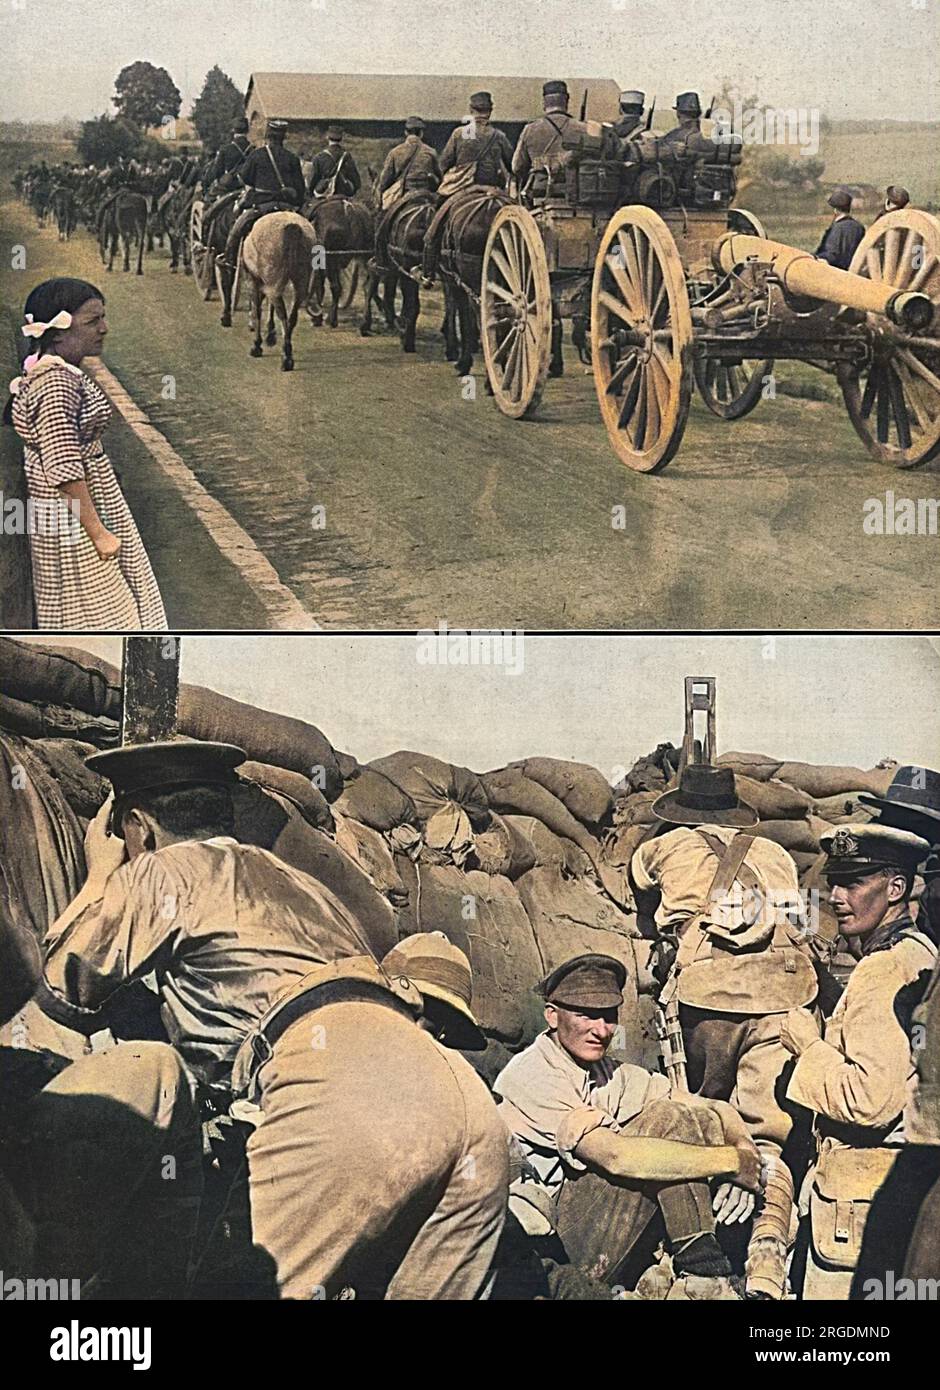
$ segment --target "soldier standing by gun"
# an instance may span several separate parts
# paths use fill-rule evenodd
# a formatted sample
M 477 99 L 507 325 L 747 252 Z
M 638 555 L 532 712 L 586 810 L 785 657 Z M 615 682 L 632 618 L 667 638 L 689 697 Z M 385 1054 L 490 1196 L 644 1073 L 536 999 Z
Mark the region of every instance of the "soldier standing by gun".
M 768 1173 L 763 1204 L 753 1221 L 746 1268 L 746 1292 L 751 1298 L 784 1298 L 787 1254 L 792 1241 L 794 1182 L 782 1152 L 793 1163 L 792 1122 L 775 1095 L 790 1056 L 780 1042 L 780 1028 L 788 1009 L 812 1004 L 817 994 L 816 972 L 806 943 L 794 925 L 802 916 L 797 870 L 788 853 L 769 839 L 744 833 L 758 821 L 756 813 L 738 798 L 732 769 L 693 763 L 682 770 L 678 789 L 664 793 L 652 806 L 653 816 L 675 827 L 639 847 L 631 863 L 631 878 L 641 910 L 654 907 L 660 941 L 660 960 L 654 972 L 660 983 L 661 1030 L 672 1080 L 698 1095 L 735 1104 L 765 1159 Z M 753 1208 L 727 1189 L 716 1196 L 718 1221 L 734 1222 L 746 1220 Z

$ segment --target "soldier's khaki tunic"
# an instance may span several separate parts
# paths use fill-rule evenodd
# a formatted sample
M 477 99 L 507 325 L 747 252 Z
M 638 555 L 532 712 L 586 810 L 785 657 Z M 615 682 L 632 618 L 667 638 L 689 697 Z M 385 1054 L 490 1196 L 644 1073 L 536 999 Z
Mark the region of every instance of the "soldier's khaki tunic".
M 520 188 L 526 183 L 532 171 L 544 170 L 546 165 L 553 169 L 560 167 L 564 162 L 563 136 L 574 120 L 569 113 L 562 111 L 553 111 L 526 125 L 521 133 L 512 162 L 512 171 Z
M 787 1098 L 815 1112 L 822 1157 L 831 1148 L 895 1147 L 905 1142 L 903 1111 L 914 1094 L 916 1072 L 908 1029 L 911 1009 L 925 975 L 932 970 L 937 958 L 936 948 L 925 936 L 905 937 L 883 948 L 887 933 L 880 930 L 869 942 L 824 1030 L 824 1036 L 804 1050 L 797 1061 L 787 1088 Z M 846 1298 L 851 1286 L 853 1270 L 813 1271 L 812 1262 L 804 1298 Z M 892 923 L 894 933 L 904 925 L 913 932 L 912 923 Z M 811 1173 L 803 1197 L 807 1199 Z
M 421 189 L 435 189 L 441 180 L 441 172 L 436 151 L 417 136 L 409 135 L 405 140 L 390 151 L 380 174 L 377 187 L 379 195 L 383 194 L 404 174 L 402 195 Z

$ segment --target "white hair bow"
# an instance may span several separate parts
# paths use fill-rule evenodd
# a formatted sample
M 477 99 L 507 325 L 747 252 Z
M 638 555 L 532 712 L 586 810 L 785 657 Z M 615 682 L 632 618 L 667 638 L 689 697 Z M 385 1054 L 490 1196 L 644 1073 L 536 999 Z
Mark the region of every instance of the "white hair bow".
M 72 314 L 65 310 L 61 310 L 47 323 L 35 321 L 32 314 L 26 314 L 26 321 L 21 330 L 24 336 L 39 338 L 47 331 L 51 329 L 68 329 L 72 323 Z

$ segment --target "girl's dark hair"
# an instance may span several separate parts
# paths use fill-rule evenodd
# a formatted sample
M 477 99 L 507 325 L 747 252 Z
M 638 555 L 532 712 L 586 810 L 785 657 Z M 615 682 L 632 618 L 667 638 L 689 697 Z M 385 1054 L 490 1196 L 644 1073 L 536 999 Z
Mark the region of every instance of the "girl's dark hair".
M 28 296 L 24 308 L 24 323 L 27 314 L 31 314 L 35 321 L 47 322 L 63 309 L 73 314 L 91 299 L 105 300 L 103 293 L 94 285 L 87 281 L 71 277 L 54 277 L 35 286 Z M 41 355 L 51 350 L 61 330 L 50 330 L 37 339 L 17 333 L 17 346 L 21 363 L 30 355 L 38 350 Z M 3 424 L 12 425 L 12 395 L 8 400 L 3 412 Z

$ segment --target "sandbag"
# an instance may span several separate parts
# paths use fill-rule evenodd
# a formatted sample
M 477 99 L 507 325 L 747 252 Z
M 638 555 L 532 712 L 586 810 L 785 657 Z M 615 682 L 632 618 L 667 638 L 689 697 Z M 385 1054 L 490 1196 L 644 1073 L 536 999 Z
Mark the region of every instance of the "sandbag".
M 662 789 L 634 792 L 617 798 L 614 809 L 613 817 L 615 826 L 645 825 L 650 826 L 658 823 L 651 809 L 662 793 Z
M 675 776 L 679 765 L 680 751 L 670 743 L 661 743 L 652 752 L 638 759 L 615 788 L 617 793 L 629 793 L 641 791 L 652 791 L 658 794 L 665 790 L 667 785 Z
M 336 895 L 361 927 L 363 952 L 380 959 L 398 938 L 397 920 L 392 906 L 353 859 L 326 834 L 310 825 L 293 802 L 275 792 L 265 790 L 253 782 L 240 781 L 233 791 L 236 838 L 243 843 L 259 845 L 270 850 L 287 863 L 312 877 Z
M 417 824 L 417 814 L 412 800 L 383 774 L 371 768 L 364 768 L 352 781 L 348 782 L 334 804 L 341 814 L 379 831 L 387 831 L 400 824 Z
M 53 777 L 66 801 L 76 816 L 87 821 L 93 817 L 110 793 L 110 782 L 86 766 L 85 759 L 98 751 L 94 745 L 76 740 L 57 738 L 56 739 L 26 740 L 26 745 L 40 760 L 48 773 Z
M 779 779 L 801 789 L 814 799 L 822 799 L 836 794 L 862 790 L 874 795 L 885 796 L 899 765 L 895 762 L 868 770 L 836 765 L 819 765 L 796 762 L 784 762 L 778 770 L 777 775 Z
M 537 1030 L 541 1006 L 532 992 L 542 975 L 542 964 L 528 917 L 511 880 L 474 870 L 464 874 L 452 867 L 418 865 L 417 931 L 440 930 L 469 956 L 473 973 L 472 1009 L 485 1033 L 511 1045 L 532 1040 Z
M 756 780 L 765 781 L 778 775 L 782 760 L 776 759 L 769 755 L 758 753 L 748 753 L 732 751 L 718 756 L 716 760 L 718 764 L 730 765 L 736 774 L 746 775 Z
M 587 764 L 547 757 L 533 757 L 508 765 L 521 769 L 522 773 L 555 795 L 582 824 L 591 827 L 601 822 L 610 814 L 613 803 L 612 790 L 606 779 L 596 768 Z
M 735 783 L 738 797 L 756 811 L 760 819 L 773 820 L 805 817 L 811 808 L 812 799 L 805 793 L 777 779 L 762 781 L 743 775 L 735 774 Z
M 603 840 L 601 846 L 601 862 L 613 867 L 628 868 L 636 850 L 654 834 L 657 822 L 622 825 L 611 831 Z
M 98 749 L 116 746 L 120 737 L 120 727 L 118 721 L 107 716 L 92 715 L 69 706 L 22 701 L 0 693 L 0 728 L 9 732 L 35 739 L 65 737 L 88 741 Z
M 382 835 L 372 828 L 335 812 L 334 806 L 335 840 L 340 847 L 364 871 L 378 890 L 394 904 L 403 904 L 406 899 L 406 891 L 392 854 Z
M 412 801 L 420 824 L 425 825 L 434 814 L 450 803 L 457 805 L 465 812 L 474 830 L 485 828 L 489 818 L 488 801 L 480 779 L 467 768 L 451 764 L 430 756 L 410 751 L 400 751 L 372 761 L 368 767 L 383 774 Z
M 117 717 L 120 711 L 120 674 L 116 668 L 77 649 L 48 647 L 44 645 L 18 642 L 4 636 L 0 641 L 0 691 L 20 701 L 70 706 L 89 714 Z
M 804 820 L 790 819 L 761 821 L 750 833 L 772 840 L 786 850 L 818 854 L 820 850 L 819 836 L 832 826 L 816 817 L 810 817 Z
M 512 842 L 511 851 L 512 855 L 508 876 L 514 880 L 533 867 L 553 864 L 561 867 L 566 861 L 565 842 L 540 821 L 532 816 L 507 815 L 501 818 L 509 830 Z
M 263 710 L 202 687 L 180 684 L 177 732 L 191 738 L 233 743 L 245 751 L 249 759 L 282 767 L 314 780 L 328 801 L 335 799 L 343 789 L 343 782 L 332 746 L 320 730 L 311 724 L 295 718 Z
M 420 856 L 423 862 L 435 864 L 452 864 L 461 869 L 468 861 L 474 848 L 474 834 L 467 813 L 455 802 L 448 802 L 433 814 L 426 822 Z
M 627 984 L 619 1020 L 625 1030 L 625 1055 L 631 1059 L 641 1054 L 644 1046 L 637 1015 L 637 967 L 633 944 L 636 923 L 604 895 L 590 890 L 582 882 L 564 877 L 555 866 L 533 869 L 518 881 L 517 888 L 531 924 L 545 973 L 575 956 L 587 953 L 606 954 L 622 961 L 627 970 Z
M 513 813 L 536 818 L 557 835 L 571 840 L 585 852 L 593 864 L 597 863 L 598 849 L 597 841 L 553 794 L 515 769 L 506 769 L 484 774 L 482 780 L 484 790 L 492 808 L 502 813 Z
M 298 773 L 265 763 L 249 760 L 237 767 L 238 776 L 284 796 L 293 802 L 312 826 L 329 831 L 333 831 L 333 819 L 329 805 L 322 793 L 309 779 Z
M 82 830 L 64 795 L 39 758 L 19 738 L 0 736 L 0 903 L 16 926 L 28 928 L 41 943 L 53 921 L 64 911 L 86 880 Z
M 491 875 L 511 876 L 511 871 L 513 860 L 514 840 L 505 820 L 496 813 L 491 812 L 489 826 L 474 836 L 471 866 Z
M 860 801 L 858 792 L 838 794 L 818 800 L 813 803 L 813 813 L 833 825 L 854 823 L 863 824 L 874 818 L 878 813 L 877 809 Z

